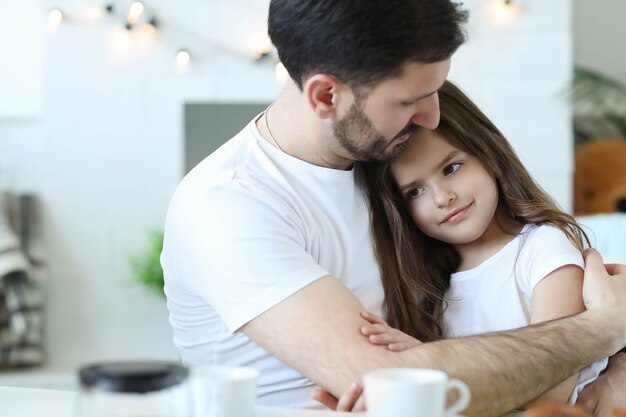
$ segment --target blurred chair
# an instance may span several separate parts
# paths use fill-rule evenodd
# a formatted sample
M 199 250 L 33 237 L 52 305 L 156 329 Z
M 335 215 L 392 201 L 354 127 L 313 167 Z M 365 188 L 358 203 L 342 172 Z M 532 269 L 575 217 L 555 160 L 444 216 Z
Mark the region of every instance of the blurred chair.
M 42 288 L 42 262 L 39 241 L 38 226 L 34 196 L 5 193 L 0 195 L 0 369 L 38 365 L 43 362 L 43 330 L 42 309 L 43 305 Z

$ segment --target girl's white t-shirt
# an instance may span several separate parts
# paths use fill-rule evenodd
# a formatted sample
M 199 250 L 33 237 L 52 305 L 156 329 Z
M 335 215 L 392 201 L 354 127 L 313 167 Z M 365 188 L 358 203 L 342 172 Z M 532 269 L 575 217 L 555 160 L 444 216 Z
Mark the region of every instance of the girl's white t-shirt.
M 530 322 L 532 291 L 541 280 L 560 267 L 566 265 L 576 265 L 584 269 L 584 262 L 581 254 L 562 231 L 550 225 L 526 225 L 519 234 L 494 255 L 473 269 L 452 274 L 450 287 L 445 297 L 448 306 L 444 313 L 444 326 L 446 337 L 451 338 L 490 332 L 507 330 L 528 326 Z M 604 359 L 594 363 L 580 372 L 576 387 L 569 402 L 574 403 L 584 386 L 596 379 L 602 370 L 606 367 L 608 360 Z

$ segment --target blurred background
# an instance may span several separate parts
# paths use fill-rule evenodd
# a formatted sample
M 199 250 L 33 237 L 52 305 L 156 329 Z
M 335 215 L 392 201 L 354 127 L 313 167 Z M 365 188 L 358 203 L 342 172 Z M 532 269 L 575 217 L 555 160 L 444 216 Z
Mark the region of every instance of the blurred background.
M 285 75 L 266 35 L 267 0 L 96 1 L 88 0 L 0 0 L 0 189 L 6 237 L 0 236 L 0 272 L 14 277 L 3 281 L 22 285 L 31 296 L 13 302 L 5 284 L 0 286 L 0 385 L 72 388 L 77 367 L 94 361 L 122 359 L 178 359 L 162 294 L 158 264 L 160 234 L 171 193 L 187 171 L 264 109 L 280 93 Z M 575 210 L 589 226 L 612 234 L 624 227 L 617 237 L 598 238 L 597 244 L 618 259 L 626 248 L 626 226 L 618 204 L 626 195 L 626 153 L 613 149 L 608 155 L 625 155 L 608 174 L 585 171 L 581 178 L 612 177 L 610 185 L 576 184 L 584 201 L 597 199 L 610 187 L 604 206 L 588 209 L 575 203 L 575 166 L 577 146 L 626 135 L 626 99 L 625 3 L 621 0 L 465 0 L 469 12 L 468 41 L 454 56 L 450 77 L 475 100 L 512 143 L 531 173 L 567 212 Z M 15 251 L 3 268 L 2 244 Z M 594 167 L 608 165 L 609 157 L 595 156 Z M 16 270 L 23 271 L 24 282 L 14 279 Z M 616 149 L 626 142 L 615 139 Z

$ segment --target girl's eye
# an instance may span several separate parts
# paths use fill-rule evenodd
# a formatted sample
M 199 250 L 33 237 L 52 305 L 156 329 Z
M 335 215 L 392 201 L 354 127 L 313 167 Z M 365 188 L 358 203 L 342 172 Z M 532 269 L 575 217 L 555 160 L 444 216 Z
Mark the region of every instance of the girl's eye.
M 412 189 L 407 193 L 407 194 L 409 198 L 416 198 L 420 196 L 423 192 L 425 190 L 421 187 L 416 187 Z
M 452 174 L 458 170 L 462 164 L 460 163 L 453 163 L 446 166 L 443 171 L 444 175 L 446 175 L 447 176 Z

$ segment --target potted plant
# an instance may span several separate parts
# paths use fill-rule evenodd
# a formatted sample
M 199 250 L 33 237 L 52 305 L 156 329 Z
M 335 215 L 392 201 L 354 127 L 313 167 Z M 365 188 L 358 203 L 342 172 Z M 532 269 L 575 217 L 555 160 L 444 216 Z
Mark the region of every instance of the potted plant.
M 626 85 L 622 83 L 596 71 L 580 67 L 575 67 L 573 81 L 568 93 L 570 97 L 574 114 L 574 130 L 575 144 L 579 145 L 587 141 L 599 138 L 614 137 L 626 138 Z
M 153 292 L 164 297 L 164 277 L 160 262 L 160 257 L 163 247 L 163 231 L 158 229 L 152 229 L 147 232 L 147 245 L 142 251 L 129 255 L 129 264 L 135 278 Z

